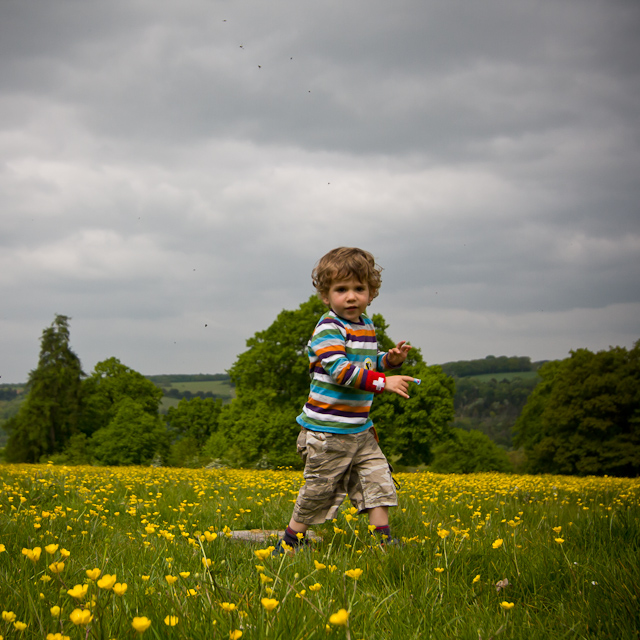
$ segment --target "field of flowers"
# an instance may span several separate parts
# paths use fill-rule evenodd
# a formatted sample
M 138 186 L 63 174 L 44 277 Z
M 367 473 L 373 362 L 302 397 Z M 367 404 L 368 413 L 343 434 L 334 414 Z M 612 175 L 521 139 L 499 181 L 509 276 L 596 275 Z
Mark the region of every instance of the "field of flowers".
M 258 544 L 235 539 L 234 530 L 284 528 L 303 476 L 293 471 L 197 470 L 2 465 L 0 471 L 0 638 L 62 638 L 169 638 L 309 638 L 383 639 L 388 638 L 639 638 L 640 623 L 640 479 L 550 477 L 546 476 L 398 474 L 400 506 L 392 512 L 392 528 L 403 544 L 383 548 L 372 543 L 366 521 L 345 503 L 337 519 L 315 529 L 321 540 L 292 556 L 270 557 L 275 538 Z

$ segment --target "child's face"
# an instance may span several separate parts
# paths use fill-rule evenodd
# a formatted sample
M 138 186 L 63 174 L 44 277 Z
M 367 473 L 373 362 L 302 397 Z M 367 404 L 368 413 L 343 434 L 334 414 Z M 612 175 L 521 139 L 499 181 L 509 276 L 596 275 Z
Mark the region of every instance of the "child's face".
M 368 305 L 372 299 L 370 294 L 368 285 L 361 282 L 357 279 L 353 278 L 336 281 L 332 283 L 327 294 L 322 296 L 323 302 L 331 308 L 336 314 L 345 319 L 354 322 L 359 321 L 360 315 L 365 312 Z

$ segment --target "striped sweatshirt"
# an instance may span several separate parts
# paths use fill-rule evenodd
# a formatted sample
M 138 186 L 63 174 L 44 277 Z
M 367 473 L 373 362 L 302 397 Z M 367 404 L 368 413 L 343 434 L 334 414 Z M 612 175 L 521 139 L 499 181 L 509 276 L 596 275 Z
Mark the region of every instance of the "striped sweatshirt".
M 363 314 L 359 323 L 352 323 L 338 316 L 332 311 L 328 311 L 320 319 L 308 344 L 311 382 L 309 397 L 297 421 L 301 426 L 311 430 L 338 433 L 357 433 L 369 429 L 372 425 L 369 413 L 374 394 L 384 392 L 385 376 L 381 371 L 388 368 L 385 353 L 379 353 L 373 322 Z

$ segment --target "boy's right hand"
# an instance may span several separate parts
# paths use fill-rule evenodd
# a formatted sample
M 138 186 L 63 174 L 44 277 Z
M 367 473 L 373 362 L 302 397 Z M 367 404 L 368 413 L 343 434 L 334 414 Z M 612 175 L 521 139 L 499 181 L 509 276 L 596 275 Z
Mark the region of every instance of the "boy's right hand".
M 392 376 L 387 376 L 385 382 L 385 391 L 396 393 L 402 397 L 406 398 L 410 397 L 407 392 L 409 383 L 415 382 L 413 376 L 401 375 L 394 375 Z

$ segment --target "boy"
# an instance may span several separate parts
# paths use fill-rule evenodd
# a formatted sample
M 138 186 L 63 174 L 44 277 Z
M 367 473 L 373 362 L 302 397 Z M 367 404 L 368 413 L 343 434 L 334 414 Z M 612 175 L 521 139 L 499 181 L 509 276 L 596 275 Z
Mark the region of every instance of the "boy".
M 402 341 L 386 353 L 379 353 L 373 323 L 365 314 L 366 308 L 377 295 L 381 282 L 380 269 L 371 254 L 360 249 L 341 247 L 331 251 L 321 258 L 312 273 L 312 279 L 319 296 L 328 308 L 317 324 L 308 345 L 311 381 L 309 398 L 297 420 L 301 427 L 297 448 L 305 464 L 304 474 L 305 484 L 300 490 L 290 522 L 274 553 L 281 554 L 290 547 L 296 547 L 304 543 L 304 536 L 309 526 L 334 518 L 346 494 L 361 513 L 366 512 L 372 529 L 382 541 L 391 540 L 388 517 L 388 507 L 397 505 L 397 498 L 389 464 L 379 447 L 369 412 L 374 395 L 390 391 L 408 399 L 407 387 L 415 378 L 401 375 L 386 377 L 383 371 L 401 366 L 411 346 Z

